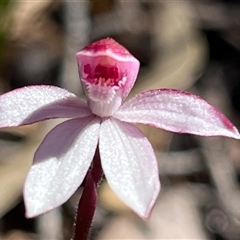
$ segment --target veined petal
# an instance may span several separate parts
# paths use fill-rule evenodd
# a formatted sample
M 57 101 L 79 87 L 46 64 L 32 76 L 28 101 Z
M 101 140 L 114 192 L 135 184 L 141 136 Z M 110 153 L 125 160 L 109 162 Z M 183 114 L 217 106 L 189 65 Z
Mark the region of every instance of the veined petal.
M 239 133 L 235 126 L 218 110 L 199 97 L 187 92 L 170 89 L 160 89 L 143 92 L 137 95 L 122 105 L 120 109 L 113 116 L 123 121 L 135 123 L 141 123 L 150 125 L 170 131 L 181 133 L 188 133 L 206 136 L 225 136 L 240 139 Z
M 41 144 L 35 154 L 34 161 L 26 180 L 24 188 L 24 197 L 27 217 L 33 217 L 57 207 L 69 199 L 69 198 L 76 190 L 82 182 L 90 165 L 94 155 L 98 141 L 100 122 L 99 118 L 93 117 L 80 118 L 72 119 L 60 124 L 50 131 Z
M 66 118 L 83 117 L 91 115 L 91 113 L 86 103 L 81 100 L 71 93 L 64 89 L 58 87 L 52 86 L 33 86 L 21 88 L 7 93 L 0 96 L 0 127 L 6 127 L 24 125 L 52 118 Z
M 150 143 L 147 139 L 136 127 L 131 124 L 112 119 L 107 119 L 101 125 L 100 132 L 99 147 L 102 166 L 107 180 L 110 186 L 119 197 L 124 202 L 136 212 L 140 216 L 144 219 L 148 217 L 158 195 L 160 188 L 157 161 Z

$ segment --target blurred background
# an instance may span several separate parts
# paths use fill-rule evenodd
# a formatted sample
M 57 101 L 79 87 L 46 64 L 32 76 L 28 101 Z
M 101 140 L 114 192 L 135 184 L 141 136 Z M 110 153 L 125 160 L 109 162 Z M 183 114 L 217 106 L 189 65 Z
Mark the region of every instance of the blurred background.
M 75 53 L 90 42 L 108 36 L 112 37 L 127 48 L 141 63 L 140 75 L 130 96 L 144 90 L 156 88 L 172 88 L 183 89 L 199 95 L 218 108 L 240 129 L 240 2 L 231 0 L 185 1 L 156 1 L 140 0 L 136 1 L 116 0 L 57 1 L 53 0 L 35 1 L 21 1 L 1 0 L 0 5 L 0 94 L 26 85 L 49 84 L 63 87 L 85 98 L 79 82 Z M 99 202 L 91 231 L 91 240 L 110 239 L 201 239 L 224 240 L 240 239 L 240 141 L 219 137 L 204 138 L 185 134 L 175 134 L 149 127 L 139 126 L 149 138 L 154 147 L 158 160 L 162 189 L 151 216 L 147 221 L 143 221 L 119 200 L 104 181 L 99 191 Z M 4 129 L 0 130 L 0 239 L 17 240 L 42 239 L 69 239 L 72 235 L 76 205 L 81 195 L 81 187 L 71 199 L 60 208 L 34 219 L 26 219 L 22 193 L 23 182 L 31 165 L 34 152 L 47 132 L 55 125 L 56 121 L 45 122 L 18 128 Z

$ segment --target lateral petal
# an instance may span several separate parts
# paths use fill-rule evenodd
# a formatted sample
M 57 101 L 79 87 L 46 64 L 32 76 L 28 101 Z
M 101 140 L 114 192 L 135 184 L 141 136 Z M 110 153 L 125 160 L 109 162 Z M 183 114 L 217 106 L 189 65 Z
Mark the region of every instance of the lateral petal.
M 34 161 L 26 180 L 24 188 L 24 197 L 27 217 L 33 217 L 46 212 L 57 207 L 68 200 L 71 195 L 75 192 L 82 182 L 90 165 L 94 155 L 98 141 L 100 122 L 98 118 L 92 117 L 87 117 L 85 118 L 80 118 L 72 119 L 60 124 L 50 131 L 37 150 L 34 157 Z
M 123 121 L 134 123 L 141 123 L 150 125 L 170 131 L 181 133 L 188 133 L 206 136 L 225 136 L 240 139 L 239 133 L 235 126 L 218 110 L 199 97 L 190 93 L 178 90 L 170 89 L 159 89 L 155 90 L 147 91 L 137 95 L 122 105 L 120 109 L 113 116 Z
M 86 103 L 81 100 L 71 93 L 64 89 L 58 87 L 52 86 L 42 85 L 40 86 L 33 86 L 17 89 L 7 93 L 0 96 L 0 127 L 6 127 L 24 125 L 52 118 L 68 118 L 83 117 L 91 115 L 91 113 Z
M 103 169 L 107 180 L 110 186 L 119 197 L 124 202 L 140 216 L 144 219 L 148 217 L 158 195 L 160 188 L 157 161 L 151 145 L 147 139 L 136 127 L 131 124 L 112 119 L 108 119 L 101 123 L 99 145 L 100 155 Z

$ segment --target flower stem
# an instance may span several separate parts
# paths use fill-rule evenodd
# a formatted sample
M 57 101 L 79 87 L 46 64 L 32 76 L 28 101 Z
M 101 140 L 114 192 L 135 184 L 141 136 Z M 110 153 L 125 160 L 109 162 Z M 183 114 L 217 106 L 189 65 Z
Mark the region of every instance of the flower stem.
M 82 195 L 79 202 L 78 206 L 76 222 L 74 240 L 87 240 L 95 210 L 97 202 L 97 187 L 99 183 L 101 180 L 103 174 L 101 166 L 99 152 L 98 148 L 97 147 L 96 152 L 93 161 L 92 168 L 89 169 L 86 176 L 85 180 L 85 184 Z

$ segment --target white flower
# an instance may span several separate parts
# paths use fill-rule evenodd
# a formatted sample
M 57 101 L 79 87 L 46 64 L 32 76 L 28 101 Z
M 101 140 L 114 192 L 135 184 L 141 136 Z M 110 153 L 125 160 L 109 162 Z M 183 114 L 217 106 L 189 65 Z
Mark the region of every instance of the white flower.
M 94 43 L 77 53 L 80 78 L 87 97 L 87 104 L 72 93 L 60 88 L 52 86 L 34 86 L 18 89 L 0 96 L 0 127 L 20 126 L 52 118 L 70 118 L 64 122 L 58 125 L 49 132 L 35 153 L 33 164 L 27 177 L 24 189 L 24 198 L 28 217 L 33 217 L 55 208 L 68 200 L 81 184 L 91 164 L 97 145 L 99 147 L 101 162 L 104 173 L 111 188 L 120 198 L 142 218 L 148 217 L 160 190 L 160 186 L 157 162 L 151 144 L 139 129 L 131 123 L 143 123 L 174 132 L 195 134 L 205 136 L 213 136 L 220 135 L 239 139 L 240 135 L 237 130 L 229 120 L 217 110 L 202 99 L 189 93 L 171 89 L 160 89 L 148 91 L 139 94 L 124 103 L 121 102 L 127 97 L 135 82 L 139 68 L 139 62 L 127 50 L 112 39 L 107 38 Z

